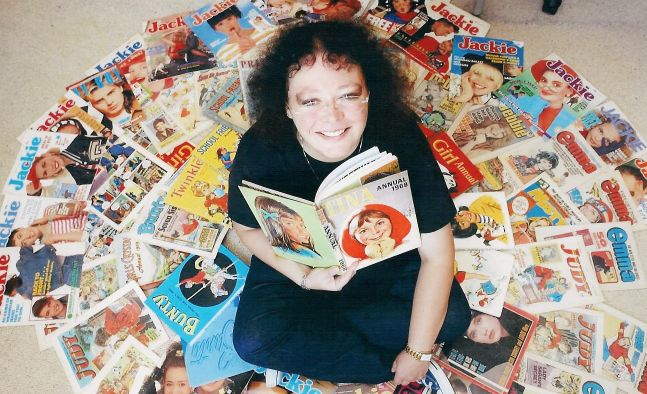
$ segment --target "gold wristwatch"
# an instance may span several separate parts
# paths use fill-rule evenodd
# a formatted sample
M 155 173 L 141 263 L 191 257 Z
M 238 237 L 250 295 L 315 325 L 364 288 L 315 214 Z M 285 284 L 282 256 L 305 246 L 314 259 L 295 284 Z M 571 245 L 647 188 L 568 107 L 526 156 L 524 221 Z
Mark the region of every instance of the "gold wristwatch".
M 416 351 L 410 348 L 411 347 L 407 344 L 405 348 L 404 349 L 405 352 L 417 360 L 422 361 L 431 361 L 432 357 L 432 352 L 422 352 Z

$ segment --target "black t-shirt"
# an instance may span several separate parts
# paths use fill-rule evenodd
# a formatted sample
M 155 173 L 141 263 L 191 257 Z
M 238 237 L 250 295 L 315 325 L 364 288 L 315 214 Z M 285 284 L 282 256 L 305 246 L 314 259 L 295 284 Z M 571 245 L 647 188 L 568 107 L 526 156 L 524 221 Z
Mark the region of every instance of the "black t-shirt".
M 249 227 L 258 228 L 259 226 L 252 212 L 246 203 L 238 187 L 244 180 L 307 200 L 313 201 L 321 181 L 341 163 L 324 163 L 309 156 L 310 168 L 302 150 L 295 137 L 279 147 L 260 135 L 259 130 L 261 126 L 257 123 L 244 135 L 239 145 L 229 177 L 229 197 L 228 205 L 229 215 L 233 221 Z M 455 208 L 450 196 L 439 168 L 422 133 L 414 121 L 397 130 L 378 136 L 367 128 L 363 134 L 362 151 L 376 145 L 380 151 L 389 152 L 397 156 L 401 170 L 408 170 L 415 210 L 420 232 L 425 233 L 432 232 L 441 228 L 448 223 L 455 214 Z

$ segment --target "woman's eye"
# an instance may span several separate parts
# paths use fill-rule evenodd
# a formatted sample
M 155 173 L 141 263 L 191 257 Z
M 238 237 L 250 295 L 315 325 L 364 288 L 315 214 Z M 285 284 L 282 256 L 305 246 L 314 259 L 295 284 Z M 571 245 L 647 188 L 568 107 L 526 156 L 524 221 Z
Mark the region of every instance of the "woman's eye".
M 307 107 L 311 107 L 316 106 L 319 102 L 318 100 L 314 99 L 309 99 L 302 101 L 300 105 L 303 106 Z
M 355 93 L 347 93 L 349 94 L 345 94 L 340 97 L 341 100 L 350 101 L 356 100 L 359 99 L 360 95 Z

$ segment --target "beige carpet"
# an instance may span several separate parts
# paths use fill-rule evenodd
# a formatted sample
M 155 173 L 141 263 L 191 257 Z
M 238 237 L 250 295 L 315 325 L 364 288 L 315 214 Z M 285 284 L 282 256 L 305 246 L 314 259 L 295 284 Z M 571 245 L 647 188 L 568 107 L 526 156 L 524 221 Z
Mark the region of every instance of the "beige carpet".
M 72 0 L 32 1 L 3 0 L 0 15 L 0 85 L 2 89 L 0 105 L 0 118 L 2 122 L 0 148 L 0 169 L 2 183 L 15 157 L 18 147 L 15 137 L 45 111 L 64 91 L 64 86 L 82 77 L 82 72 L 141 29 L 141 22 L 150 17 L 174 13 L 186 8 L 202 6 L 204 2 L 161 2 L 148 0 L 136 1 L 115 0 L 104 2 Z M 647 117 L 645 93 L 647 86 L 647 67 L 644 60 L 647 55 L 647 0 L 566 0 L 555 17 L 540 12 L 542 0 L 487 0 L 482 18 L 491 23 L 490 36 L 524 41 L 526 45 L 526 63 L 530 64 L 551 52 L 559 54 L 598 88 L 619 105 L 643 136 L 647 136 Z M 0 363 L 3 374 L 0 393 L 69 393 L 71 389 L 53 350 L 39 353 L 33 327 L 0 328 Z M 605 293 L 608 303 L 643 321 L 647 321 L 647 290 Z M 643 259 L 647 264 L 647 234 L 643 232 L 639 237 Z M 453 0 L 455 4 L 471 10 L 472 0 Z M 228 239 L 227 244 L 240 252 L 233 239 Z

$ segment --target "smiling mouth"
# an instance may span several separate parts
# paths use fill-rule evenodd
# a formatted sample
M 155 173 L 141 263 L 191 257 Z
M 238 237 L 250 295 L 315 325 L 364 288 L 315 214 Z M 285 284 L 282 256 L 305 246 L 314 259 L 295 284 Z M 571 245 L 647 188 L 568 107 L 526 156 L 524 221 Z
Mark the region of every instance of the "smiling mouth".
M 337 137 L 343 134 L 347 129 L 345 128 L 342 129 L 326 131 L 322 131 L 318 132 L 320 134 L 326 137 Z

